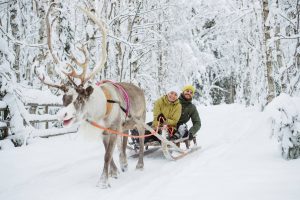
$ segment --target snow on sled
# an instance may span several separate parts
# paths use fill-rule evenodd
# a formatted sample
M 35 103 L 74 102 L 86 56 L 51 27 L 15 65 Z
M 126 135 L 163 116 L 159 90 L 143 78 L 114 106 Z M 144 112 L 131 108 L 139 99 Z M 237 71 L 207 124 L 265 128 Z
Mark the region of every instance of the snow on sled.
M 187 138 L 182 138 L 172 141 L 168 140 L 167 138 L 168 130 L 167 132 L 167 127 L 166 125 L 161 128 L 161 135 L 159 134 L 149 126 L 146 123 L 145 128 L 148 130 L 157 138 L 157 140 L 148 142 L 145 143 L 145 150 L 144 155 L 146 156 L 156 151 L 161 149 L 165 158 L 169 160 L 170 160 L 174 161 L 184 157 L 187 155 L 192 153 L 202 148 L 200 147 L 202 146 L 198 146 L 196 142 L 196 138 L 192 139 L 194 144 L 191 148 L 189 139 Z M 139 148 L 137 140 L 132 140 L 134 141 L 128 144 L 130 144 L 129 148 L 135 151 L 136 153 L 130 156 L 134 158 L 138 157 L 138 148 Z M 181 143 L 183 143 L 186 145 L 186 149 L 179 148 Z

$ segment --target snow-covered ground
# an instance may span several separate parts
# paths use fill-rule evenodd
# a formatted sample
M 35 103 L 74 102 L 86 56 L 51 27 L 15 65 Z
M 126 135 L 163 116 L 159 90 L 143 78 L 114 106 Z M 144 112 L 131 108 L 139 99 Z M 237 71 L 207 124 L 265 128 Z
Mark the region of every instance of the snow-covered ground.
M 199 111 L 202 121 L 202 127 L 197 137 L 198 143 L 202 146 L 202 150 L 196 152 L 178 161 L 167 161 L 159 150 L 144 158 L 145 168 L 142 172 L 135 170 L 137 159 L 129 158 L 129 171 L 121 173 L 118 179 L 110 179 L 111 188 L 105 190 L 95 187 L 102 169 L 104 149 L 101 142 L 84 141 L 75 134 L 34 141 L 28 146 L 0 151 L 0 200 L 7 200 L 91 200 L 97 199 L 106 200 L 127 200 L 144 199 L 149 200 L 170 199 L 175 200 L 190 199 L 215 200 L 224 199 L 233 200 L 298 200 L 300 196 L 300 159 L 287 161 L 281 158 L 279 146 L 271 137 L 270 120 L 262 113 L 253 108 L 245 108 L 239 105 L 220 105 L 222 106 L 199 107 Z

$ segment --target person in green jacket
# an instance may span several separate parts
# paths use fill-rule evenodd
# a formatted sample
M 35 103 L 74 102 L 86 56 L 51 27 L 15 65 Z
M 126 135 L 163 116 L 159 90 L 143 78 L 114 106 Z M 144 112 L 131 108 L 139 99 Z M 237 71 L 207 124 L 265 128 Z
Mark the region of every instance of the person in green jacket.
M 193 97 L 195 93 L 195 89 L 196 88 L 191 85 L 187 85 L 183 87 L 183 88 L 179 98 L 180 104 L 182 105 L 182 109 L 181 116 L 178 122 L 177 126 L 178 132 L 173 136 L 177 137 L 174 139 L 188 137 L 190 141 L 191 140 L 194 140 L 193 139 L 201 127 L 201 122 L 199 114 L 196 107 L 192 102 Z M 188 129 L 186 123 L 191 119 L 192 123 L 192 127 Z

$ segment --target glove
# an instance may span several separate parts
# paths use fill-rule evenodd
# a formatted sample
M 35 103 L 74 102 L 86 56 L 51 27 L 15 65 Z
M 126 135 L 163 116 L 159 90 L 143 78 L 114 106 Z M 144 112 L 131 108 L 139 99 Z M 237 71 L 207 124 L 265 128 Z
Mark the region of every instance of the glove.
M 189 140 L 193 140 L 194 137 L 192 133 L 190 131 L 189 133 Z
M 166 120 L 165 116 L 161 113 L 161 115 L 160 113 L 157 117 L 157 122 L 158 120 L 161 124 L 165 122 Z

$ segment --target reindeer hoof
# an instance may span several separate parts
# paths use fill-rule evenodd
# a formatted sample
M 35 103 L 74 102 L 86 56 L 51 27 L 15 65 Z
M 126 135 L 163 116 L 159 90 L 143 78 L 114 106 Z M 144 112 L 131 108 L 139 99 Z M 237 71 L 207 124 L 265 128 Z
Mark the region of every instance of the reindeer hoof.
M 109 183 L 98 182 L 96 186 L 102 189 L 107 189 L 111 187 Z
M 122 166 L 121 170 L 122 168 L 122 172 L 124 172 L 128 171 L 128 165 L 123 165 L 125 166 Z
M 144 166 L 144 164 L 142 164 L 138 163 L 136 167 L 137 170 L 143 170 Z
M 118 173 L 114 173 L 116 172 L 112 173 L 111 171 L 110 175 L 111 177 L 117 179 L 118 177 Z

